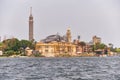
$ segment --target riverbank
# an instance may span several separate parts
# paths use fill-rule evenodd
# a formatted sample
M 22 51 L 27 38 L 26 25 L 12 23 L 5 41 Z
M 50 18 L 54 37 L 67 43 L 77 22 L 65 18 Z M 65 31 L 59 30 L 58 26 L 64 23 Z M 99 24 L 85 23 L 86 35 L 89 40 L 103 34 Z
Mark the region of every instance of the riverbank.
M 84 53 L 73 55 L 66 53 L 68 54 L 58 54 L 54 56 L 47 56 L 47 57 L 100 57 L 103 56 L 103 57 L 106 56 L 119 56 L 120 54 L 116 53 L 108 54 L 107 55 L 103 54 L 89 53 Z M 42 55 L 33 55 L 29 56 L 17 55 L 5 56 L 7 55 L 1 55 L 0 57 L 9 57 L 16 58 L 16 57 L 20 58 L 33 57 L 46 57 Z

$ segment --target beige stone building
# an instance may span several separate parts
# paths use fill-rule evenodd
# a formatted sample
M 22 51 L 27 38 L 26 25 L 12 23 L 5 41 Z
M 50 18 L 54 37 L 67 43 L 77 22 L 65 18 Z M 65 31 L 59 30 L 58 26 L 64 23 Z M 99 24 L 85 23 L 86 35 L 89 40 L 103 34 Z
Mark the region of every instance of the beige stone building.
M 43 56 L 49 57 L 53 57 L 57 55 L 63 54 L 64 55 L 65 54 L 76 55 L 76 45 L 71 42 L 71 32 L 69 28 L 66 33 L 66 36 L 61 36 L 57 34 L 55 35 L 51 35 L 42 40 L 36 44 L 36 50 L 40 52 Z
M 38 42 L 36 45 L 36 50 L 37 50 L 44 56 L 49 57 L 53 57 L 60 54 L 65 54 L 76 55 L 76 45 L 72 44 L 73 43 L 59 42 L 52 42 L 48 43 Z
M 96 36 L 93 36 L 93 44 L 101 43 L 101 38 Z
M 33 50 L 28 47 L 26 47 L 25 52 L 25 53 L 27 56 L 31 56 L 33 53 L 32 54 Z

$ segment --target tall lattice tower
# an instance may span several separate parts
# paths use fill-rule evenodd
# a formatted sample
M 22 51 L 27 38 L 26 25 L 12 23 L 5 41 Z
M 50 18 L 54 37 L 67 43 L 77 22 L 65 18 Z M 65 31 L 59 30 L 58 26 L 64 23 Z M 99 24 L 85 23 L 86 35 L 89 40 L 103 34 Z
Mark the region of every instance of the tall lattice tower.
M 31 42 L 34 38 L 33 37 L 33 19 L 32 12 L 32 8 L 31 6 L 30 10 L 29 23 L 29 39 Z
M 71 42 L 71 32 L 70 28 L 68 28 L 66 33 L 67 41 L 67 42 Z

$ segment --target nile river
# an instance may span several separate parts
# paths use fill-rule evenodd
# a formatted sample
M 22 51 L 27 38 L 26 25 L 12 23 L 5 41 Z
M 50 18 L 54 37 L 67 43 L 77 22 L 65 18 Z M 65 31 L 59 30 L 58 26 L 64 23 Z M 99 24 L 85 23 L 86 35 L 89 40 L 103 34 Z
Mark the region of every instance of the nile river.
M 78 58 L 75 57 L 71 58 L 0 58 L 0 80 L 120 80 L 120 57 L 76 57 Z

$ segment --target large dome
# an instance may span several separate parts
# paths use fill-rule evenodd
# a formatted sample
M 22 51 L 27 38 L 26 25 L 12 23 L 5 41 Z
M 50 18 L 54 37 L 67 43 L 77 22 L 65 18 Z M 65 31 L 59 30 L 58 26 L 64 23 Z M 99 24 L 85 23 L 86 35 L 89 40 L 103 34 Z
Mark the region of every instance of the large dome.
M 57 34 L 58 35 L 51 35 L 46 37 L 45 39 L 41 40 L 41 42 L 48 43 L 54 41 L 59 42 L 64 41 L 65 43 L 66 39 L 64 35 L 63 37 Z

